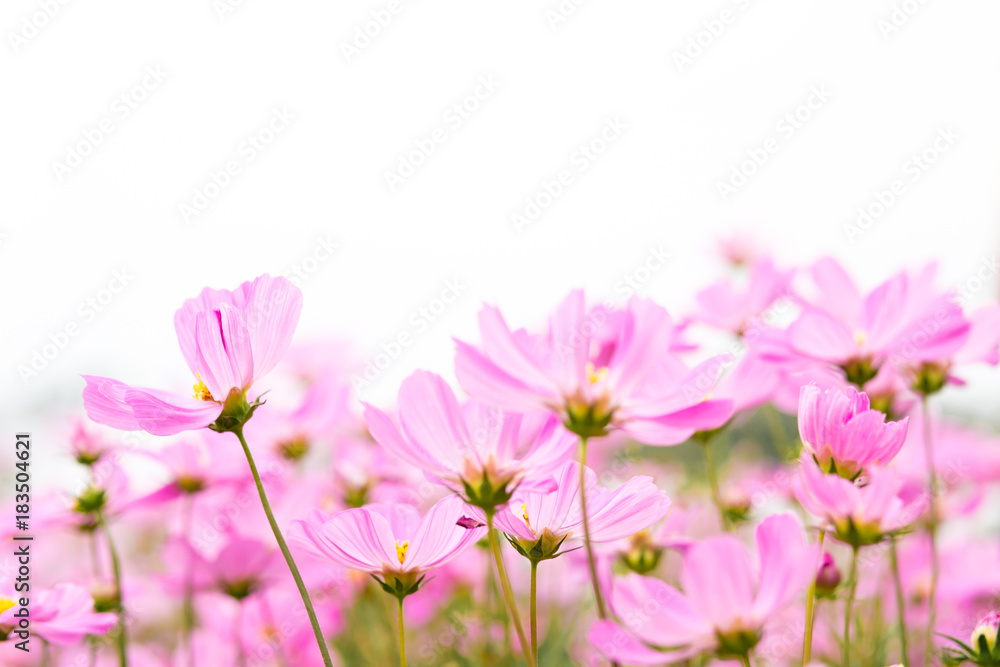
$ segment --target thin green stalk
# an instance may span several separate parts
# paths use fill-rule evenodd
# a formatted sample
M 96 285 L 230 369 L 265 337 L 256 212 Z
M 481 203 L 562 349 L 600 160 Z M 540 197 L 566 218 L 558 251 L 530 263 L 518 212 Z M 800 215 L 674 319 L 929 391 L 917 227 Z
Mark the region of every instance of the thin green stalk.
M 744 667 L 751 667 L 751 661 L 750 663 L 749 653 L 746 654 L 740 655 L 739 654 L 738 659 L 740 663 Z
M 111 558 L 115 585 L 118 598 L 117 609 L 119 620 L 117 638 L 117 647 L 120 667 L 128 667 L 126 620 L 124 613 L 121 564 L 117 550 L 102 511 L 98 510 L 97 515 L 98 525 L 103 529 Z
M 706 472 L 710 486 L 713 500 L 719 514 L 721 525 L 725 531 L 731 530 L 729 524 L 721 498 L 717 472 L 710 438 L 704 438 L 701 442 L 706 461 Z
M 932 440 L 931 417 L 929 411 L 927 394 L 922 394 L 923 435 L 925 450 L 925 456 L 929 479 L 929 506 L 930 518 L 929 529 L 931 552 L 931 576 L 930 589 L 928 595 L 928 630 L 926 634 L 926 660 L 929 665 L 934 657 L 934 634 L 936 611 L 936 588 L 939 575 L 939 562 L 937 546 L 937 526 L 938 518 L 936 506 L 937 483 Z
M 43 639 L 42 642 L 42 650 L 41 667 L 48 667 L 50 663 L 50 656 L 51 648 L 48 642 Z
M 585 487 L 585 480 L 587 452 L 587 438 L 581 436 L 580 471 L 580 496 L 585 542 L 585 548 L 588 560 L 588 565 L 597 606 L 598 617 L 603 620 L 607 617 L 605 605 L 598 578 L 595 558 L 591 541 Z
M 905 665 L 909 663 L 909 659 L 907 647 L 907 633 L 905 617 L 905 601 L 901 578 L 898 563 L 896 541 L 894 537 L 890 537 L 890 551 L 891 563 L 895 584 L 899 631 L 900 642 L 901 646 L 901 658 L 900 662 Z
M 245 439 L 241 427 L 233 430 L 242 445 L 257 488 L 262 505 L 273 533 L 295 582 L 307 612 L 325 667 L 334 667 L 328 648 L 309 595 L 297 567 L 277 524 L 267 498 L 263 484 L 249 447 Z
M 811 654 L 813 631 L 815 607 L 816 577 L 814 576 L 808 590 L 806 606 L 805 631 L 803 640 L 802 667 L 804 667 L 811 661 Z M 826 530 L 824 527 L 820 532 L 818 543 L 820 558 L 822 558 L 822 553 L 823 545 L 825 538 Z
M 405 644 L 404 618 L 403 611 L 403 597 L 398 597 L 398 618 L 399 640 L 400 667 L 406 667 L 407 663 L 406 659 Z
M 537 602 L 537 573 L 538 561 L 531 559 L 530 592 L 530 616 L 531 650 L 537 663 L 538 657 L 537 628 L 537 612 L 536 608 Z
M 857 546 L 853 548 L 851 565 L 849 577 L 850 583 L 848 598 L 846 602 L 844 626 L 843 655 L 843 659 L 844 667 L 850 667 L 850 634 L 852 609 L 856 591 L 857 583 L 857 574 L 858 554 L 859 550 Z
M 517 609 L 512 589 L 506 571 L 499 543 L 494 528 L 493 511 L 487 511 L 488 537 L 506 605 L 516 631 L 528 667 L 538 667 L 531 650 L 530 645 L 524 631 Z

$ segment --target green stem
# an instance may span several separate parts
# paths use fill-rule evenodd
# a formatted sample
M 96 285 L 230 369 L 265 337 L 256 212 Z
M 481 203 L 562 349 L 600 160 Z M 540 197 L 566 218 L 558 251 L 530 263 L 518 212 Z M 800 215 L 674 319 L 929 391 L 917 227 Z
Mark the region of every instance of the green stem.
M 232 430 L 238 438 L 243 448 L 257 488 L 262 505 L 273 533 L 295 582 L 307 612 L 325 667 L 334 667 L 331 657 L 308 592 L 297 567 L 277 524 L 266 496 L 265 490 L 249 447 L 240 428 Z
M 493 511 L 489 509 L 486 513 L 488 528 L 488 537 L 506 605 L 510 616 L 512 620 L 528 667 L 538 667 L 532 653 L 518 613 L 512 589 L 506 571 L 499 543 L 494 528 Z
M 816 577 L 814 576 L 808 590 L 806 605 L 805 631 L 803 640 L 802 667 L 804 667 L 811 661 L 811 654 L 815 606 Z M 820 557 L 822 559 L 822 550 L 826 532 L 824 527 L 820 532 L 820 536 L 818 542 Z
M 727 531 L 731 529 L 722 503 L 716 467 L 710 438 L 704 438 L 701 442 L 706 461 L 706 472 L 710 486 L 713 501 L 718 511 L 722 528 Z
M 538 561 L 531 559 L 531 565 L 530 588 L 530 617 L 531 649 L 537 663 L 538 657 L 537 628 L 537 573 Z
M 591 579 L 597 606 L 598 617 L 603 620 L 607 617 L 603 596 L 601 591 L 596 568 L 596 562 L 591 541 L 586 497 L 587 497 L 585 484 L 586 480 L 587 438 L 581 436 L 580 471 L 580 492 L 581 509 L 584 529 L 585 547 Z
M 112 563 L 113 573 L 118 600 L 117 607 L 119 622 L 117 637 L 117 646 L 120 667 L 128 667 L 126 621 L 124 613 L 121 564 L 118 553 L 103 513 L 99 510 L 97 514 L 98 525 L 103 529 L 106 539 Z
M 233 624 L 233 640 L 237 648 L 237 662 L 240 667 L 246 667 L 246 660 L 244 643 L 242 638 L 243 614 L 244 610 L 243 601 L 239 600 L 236 617 Z
M 766 404 L 762 409 L 771 434 L 772 439 L 776 446 L 776 453 L 780 449 L 780 454 L 786 462 L 794 459 L 795 453 L 787 435 L 787 433 L 781 422 L 780 414 L 774 406 L 770 404 Z
M 857 586 L 857 574 L 858 554 L 859 550 L 857 546 L 853 548 L 851 565 L 849 577 L 850 584 L 848 598 L 846 602 L 844 626 L 843 655 L 843 667 L 850 667 L 850 640 L 851 614 Z
M 407 663 L 406 659 L 404 622 L 403 607 L 404 597 L 398 597 L 398 619 L 399 643 L 400 663 L 401 667 L 406 667 Z
M 43 639 L 42 642 L 42 648 L 41 667 L 48 667 L 50 662 L 50 655 L 51 649 L 49 643 Z
M 909 660 L 907 646 L 907 633 L 905 617 L 905 601 L 903 588 L 898 563 L 896 541 L 894 537 L 890 537 L 890 555 L 896 591 L 896 596 L 900 642 L 901 646 L 901 658 L 900 662 L 903 664 L 909 664 Z
M 939 575 L 939 563 L 937 545 L 937 528 L 938 518 L 936 504 L 937 483 L 932 441 L 931 417 L 929 411 L 927 394 L 922 394 L 923 435 L 926 461 L 929 479 L 929 509 L 930 517 L 929 530 L 931 553 L 931 576 L 930 589 L 928 595 L 928 629 L 926 639 L 926 660 L 929 665 L 934 657 L 934 634 L 936 610 L 936 588 Z

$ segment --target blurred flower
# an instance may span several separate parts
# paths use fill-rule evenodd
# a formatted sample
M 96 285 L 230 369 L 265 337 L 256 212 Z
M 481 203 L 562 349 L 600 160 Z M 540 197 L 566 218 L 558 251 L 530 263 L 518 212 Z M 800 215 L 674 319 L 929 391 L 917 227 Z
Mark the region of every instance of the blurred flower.
M 84 587 L 69 583 L 61 583 L 52 588 L 37 591 L 30 597 L 30 632 L 55 645 L 66 646 L 80 642 L 86 635 L 104 635 L 117 621 L 117 613 L 94 612 L 94 599 Z M 21 608 L 16 604 L 17 596 L 12 594 L 10 598 L 0 596 L 0 636 L 9 638 L 12 632 L 17 632 L 19 618 L 15 616 Z

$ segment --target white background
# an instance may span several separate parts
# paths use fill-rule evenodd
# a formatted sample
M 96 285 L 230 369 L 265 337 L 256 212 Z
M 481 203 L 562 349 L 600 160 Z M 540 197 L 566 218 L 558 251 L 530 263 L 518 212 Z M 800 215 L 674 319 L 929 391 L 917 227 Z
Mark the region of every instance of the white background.
M 314 256 L 321 238 L 340 244 L 333 256 L 310 265 L 298 341 L 329 333 L 356 341 L 362 362 L 400 332 L 413 332 L 411 316 L 438 296 L 450 278 L 466 286 L 459 299 L 396 360 L 365 397 L 390 402 L 400 379 L 419 366 L 450 374 L 453 335 L 476 340 L 475 313 L 483 300 L 500 304 L 512 324 L 534 324 L 570 287 L 584 286 L 595 299 L 615 296 L 615 283 L 642 264 L 653 246 L 672 256 L 643 288 L 675 312 L 684 312 L 695 289 L 721 274 L 713 243 L 737 229 L 749 230 L 787 266 L 833 253 L 869 288 L 895 270 L 938 258 L 944 287 L 965 283 L 997 249 L 999 4 L 987 0 L 919 3 L 914 0 L 687 2 L 590 0 L 556 22 L 557 2 L 403 1 L 385 26 L 349 59 L 344 51 L 388 1 L 347 3 L 186 0 L 158 3 L 112 0 L 69 1 L 48 18 L 35 0 L 5 0 L 0 16 L 2 115 L 0 257 L 3 303 L 0 392 L 6 429 L 51 430 L 53 413 L 81 410 L 79 372 L 107 375 L 137 384 L 185 391 L 192 381 L 177 349 L 172 326 L 173 310 L 205 286 L 232 287 L 263 272 L 284 273 Z M 573 183 L 520 234 L 510 218 L 565 168 Z M 187 223 L 180 209 L 231 159 L 241 160 L 241 173 Z M 897 178 L 906 189 L 874 224 L 851 241 L 843 228 Z M 447 139 L 393 192 L 384 177 L 437 128 Z M 725 201 L 717 186 L 770 137 L 777 151 Z M 239 146 L 267 125 L 276 107 L 294 113 L 295 119 L 249 162 Z M 959 137 L 917 181 L 904 173 L 906 161 L 930 147 L 943 127 Z M 23 379 L 18 369 L 70 323 L 80 330 L 37 375 Z M 599 135 L 609 118 L 628 127 L 581 173 L 572 154 Z M 457 128 L 445 118 L 450 108 L 475 92 L 481 76 L 500 83 Z M 124 269 L 132 279 L 98 315 L 83 315 L 79 307 Z M 68 175 L 57 167 L 106 118 L 114 128 Z M 808 117 L 790 138 L 776 124 L 795 111 Z M 819 87 L 832 95 L 814 110 L 800 108 Z M 149 67 L 167 74 L 153 89 L 140 90 Z M 959 396 L 981 396 L 997 374 L 981 372 L 982 384 Z M 122 94 L 144 98 L 121 119 Z M 974 298 L 996 299 L 996 276 Z

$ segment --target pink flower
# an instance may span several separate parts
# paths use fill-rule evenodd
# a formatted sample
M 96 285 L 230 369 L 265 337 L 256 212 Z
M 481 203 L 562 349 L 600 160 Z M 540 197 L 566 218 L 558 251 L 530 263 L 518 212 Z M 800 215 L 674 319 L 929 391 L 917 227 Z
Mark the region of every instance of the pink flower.
M 191 576 L 194 589 L 202 591 L 217 591 L 239 600 L 259 592 L 288 575 L 281 554 L 267 543 L 232 533 L 224 546 L 212 557 L 207 557 L 192 548 L 186 541 L 176 540 L 170 543 L 167 550 L 168 562 L 184 566 L 176 574 L 178 580 L 168 579 L 175 589 L 181 589 L 187 576 Z
M 230 396 L 241 398 L 245 406 L 247 393 L 253 383 L 274 368 L 287 348 L 298 321 L 302 303 L 301 291 L 284 278 L 272 278 L 266 274 L 251 282 L 246 282 L 234 291 L 205 288 L 199 297 L 187 300 L 175 314 L 174 323 L 182 353 L 190 370 L 197 380 L 192 398 L 169 392 L 130 386 L 113 379 L 95 376 L 83 376 L 87 383 L 83 395 L 86 411 L 93 421 L 124 430 L 144 430 L 156 435 L 172 435 L 182 431 L 203 428 L 218 420 Z
M 566 462 L 556 474 L 558 488 L 548 493 L 516 492 L 509 504 L 502 506 L 496 516 L 496 527 L 514 537 L 528 554 L 537 546 L 540 559 L 552 557 L 565 539 L 583 539 L 583 518 L 580 502 L 580 463 Z M 585 472 L 590 539 L 593 543 L 610 542 L 630 536 L 651 526 L 664 517 L 671 503 L 663 491 L 657 488 L 650 477 L 636 477 L 614 490 L 598 486 L 595 473 L 588 467 Z
M 612 660 L 633 665 L 656 665 L 684 660 L 703 653 L 730 659 L 746 655 L 760 640 L 767 622 L 793 600 L 810 582 L 815 574 L 817 549 L 807 544 L 801 525 L 792 514 L 771 515 L 757 526 L 756 537 L 760 566 L 755 567 L 747 550 L 735 536 L 728 534 L 707 538 L 686 551 L 681 579 L 682 593 L 659 579 L 632 574 L 615 581 L 610 604 L 625 628 L 612 621 L 597 621 L 588 634 L 589 641 Z
M 405 596 L 418 588 L 425 573 L 454 559 L 484 536 L 483 528 L 466 529 L 458 525 L 460 518 L 474 511 L 456 496 L 448 496 L 434 505 L 423 518 L 409 505 L 372 505 L 362 508 L 344 510 L 328 517 L 318 510 L 312 510 L 304 520 L 294 520 L 289 540 L 313 556 L 343 567 L 382 576 L 385 583 Z
M 755 261 L 752 265 L 745 285 L 737 285 L 733 280 L 725 280 L 701 290 L 695 297 L 698 307 L 694 316 L 696 320 L 717 328 L 740 334 L 757 318 L 788 291 L 793 271 L 778 271 L 769 257 Z
M 899 273 L 866 295 L 861 294 L 844 270 L 833 259 L 823 259 L 813 267 L 813 278 L 819 289 L 818 297 L 789 328 L 789 339 L 793 350 L 806 357 L 831 363 L 844 369 L 850 382 L 863 387 L 886 361 L 899 365 L 912 366 L 949 359 L 965 345 L 969 337 L 970 323 L 962 314 L 961 308 L 949 296 L 932 289 L 935 268 L 932 264 L 919 274 Z
M 399 430 L 386 414 L 373 406 L 365 404 L 364 418 L 374 439 L 401 459 L 423 470 L 432 481 L 443 484 L 476 505 L 490 509 L 509 499 L 510 493 L 522 483 L 539 484 L 551 489 L 550 473 L 571 454 L 576 444 L 575 438 L 562 427 L 556 419 L 537 412 L 532 415 L 512 414 L 471 401 L 461 406 L 450 387 L 440 376 L 424 371 L 417 371 L 402 383 L 399 394 Z
M 87 635 L 104 635 L 117 621 L 117 615 L 113 613 L 99 613 L 94 611 L 94 600 L 86 588 L 70 583 L 61 583 L 52 588 L 33 593 L 30 598 L 30 631 L 50 643 L 62 646 L 72 645 L 80 641 Z M 20 609 L 17 594 L 12 594 L 10 598 L 0 596 L 0 635 L 15 631 L 19 620 L 14 614 Z
M 601 305 L 587 310 L 582 290 L 572 291 L 552 315 L 545 335 L 533 335 L 521 330 L 512 333 L 496 307 L 484 307 L 479 317 L 483 345 L 482 350 L 457 340 L 456 373 L 461 384 L 474 396 L 505 409 L 520 411 L 546 409 L 555 412 L 571 431 L 585 437 L 604 435 L 610 429 L 618 428 L 641 441 L 656 444 L 675 444 L 685 441 L 696 431 L 714 429 L 726 423 L 733 413 L 729 400 L 709 400 L 709 394 L 720 376 L 724 357 L 713 358 L 690 370 L 670 352 L 677 330 L 665 310 L 648 300 L 633 298 L 622 311 L 610 311 Z
M 917 497 L 907 503 L 898 495 L 903 483 L 891 469 L 872 466 L 860 477 L 852 481 L 833 474 L 824 474 L 815 462 L 804 451 L 800 475 L 792 481 L 795 496 L 807 511 L 831 524 L 835 530 L 837 539 L 855 546 L 877 543 L 885 537 L 910 525 L 920 516 L 927 502 L 926 496 Z
M 822 390 L 813 384 L 801 387 L 798 414 L 799 431 L 804 447 L 815 459 L 825 472 L 835 472 L 847 479 L 854 479 L 868 464 L 885 465 L 899 452 L 906 439 L 908 418 L 895 422 L 885 423 L 885 413 L 870 409 L 868 396 L 851 388 Z

